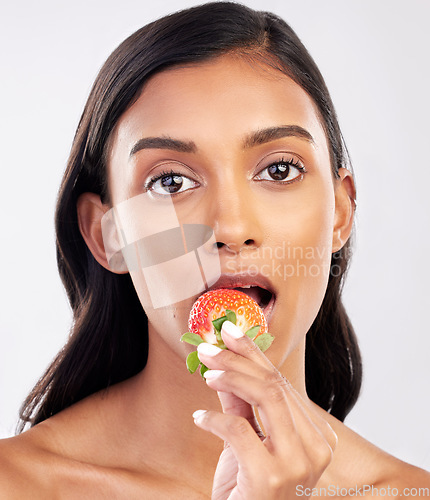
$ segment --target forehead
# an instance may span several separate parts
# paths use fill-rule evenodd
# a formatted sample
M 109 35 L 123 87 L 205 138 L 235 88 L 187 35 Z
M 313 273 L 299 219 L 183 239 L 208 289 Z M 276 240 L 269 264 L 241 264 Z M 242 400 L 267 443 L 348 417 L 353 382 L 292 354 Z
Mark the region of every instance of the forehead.
M 197 64 L 171 68 L 154 75 L 145 85 L 138 99 L 121 117 L 112 135 L 110 160 L 115 161 L 128 155 L 137 141 L 144 137 L 167 137 L 194 142 L 200 150 L 211 151 L 222 144 L 224 150 L 240 146 L 243 137 L 257 130 L 284 125 L 297 125 L 306 129 L 314 139 L 315 147 L 328 154 L 327 140 L 316 105 L 307 93 L 287 75 L 261 62 L 231 55 L 225 55 L 213 60 Z

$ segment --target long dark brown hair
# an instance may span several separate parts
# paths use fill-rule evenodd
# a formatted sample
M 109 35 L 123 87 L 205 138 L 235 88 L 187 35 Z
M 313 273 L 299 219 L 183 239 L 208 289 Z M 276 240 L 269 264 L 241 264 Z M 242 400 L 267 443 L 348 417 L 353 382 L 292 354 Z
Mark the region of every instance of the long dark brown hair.
M 317 106 L 329 142 L 333 177 L 338 178 L 338 169 L 348 165 L 348 158 L 333 105 L 324 81 L 315 63 L 297 36 L 283 20 L 271 13 L 258 12 L 237 3 L 216 2 L 181 11 L 151 23 L 131 35 L 112 53 L 100 71 L 92 89 L 79 124 L 59 193 L 55 218 L 58 268 L 74 314 L 74 319 L 69 340 L 36 385 L 22 406 L 18 431 L 22 431 L 27 423 L 34 425 L 91 394 L 134 375 L 145 367 L 147 356 L 147 318 L 134 289 L 130 276 L 114 274 L 97 263 L 81 236 L 77 218 L 77 199 L 82 192 L 99 193 L 103 202 L 109 202 L 106 166 L 108 140 L 120 117 L 138 97 L 143 85 L 156 73 L 173 66 L 201 62 L 231 52 L 247 57 L 256 58 L 276 67 L 291 78 L 307 92 Z M 341 291 L 350 256 L 351 239 L 341 250 L 332 255 L 331 270 L 327 290 L 318 314 L 307 335 L 306 346 L 306 387 L 309 398 L 342 421 L 357 400 L 361 384 L 361 359 L 354 332 L 341 300 Z

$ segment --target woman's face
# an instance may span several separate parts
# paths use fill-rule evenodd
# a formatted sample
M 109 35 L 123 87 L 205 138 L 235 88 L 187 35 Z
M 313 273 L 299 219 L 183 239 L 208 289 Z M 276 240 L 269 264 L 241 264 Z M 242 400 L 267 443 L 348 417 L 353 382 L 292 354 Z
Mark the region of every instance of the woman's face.
M 327 140 L 315 106 L 303 89 L 282 73 L 263 64 L 231 56 L 223 56 L 210 62 L 173 69 L 155 75 L 145 86 L 139 98 L 122 116 L 112 137 L 109 161 L 109 184 L 113 205 L 143 193 L 155 203 L 171 202 L 181 223 L 204 224 L 213 228 L 219 254 L 223 284 L 227 286 L 255 284 L 270 290 L 271 304 L 266 309 L 270 331 L 277 339 L 268 352 L 269 357 L 279 367 L 292 352 L 303 349 L 304 338 L 321 305 L 328 281 L 335 219 L 335 182 L 332 175 Z M 172 306 L 155 309 L 148 307 L 148 291 L 141 271 L 131 271 L 133 282 L 149 318 L 150 332 L 183 358 L 190 349 L 178 340 L 187 329 L 187 318 L 195 296 Z M 262 300 L 261 291 L 255 287 L 246 291 Z M 140 142 L 141 150 L 134 146 L 145 138 L 169 139 Z M 135 217 L 148 217 L 147 213 Z

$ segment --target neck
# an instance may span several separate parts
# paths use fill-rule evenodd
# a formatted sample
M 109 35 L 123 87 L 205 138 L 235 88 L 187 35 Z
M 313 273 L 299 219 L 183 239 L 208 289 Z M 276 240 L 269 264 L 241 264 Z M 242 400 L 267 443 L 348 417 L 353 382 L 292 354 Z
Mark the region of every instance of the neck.
M 144 370 L 134 377 L 122 383 L 115 397 L 119 399 L 116 404 L 116 414 L 120 423 L 122 443 L 130 446 L 127 452 L 135 467 L 140 462 L 144 469 L 160 464 L 165 474 L 178 478 L 178 464 L 185 468 L 185 462 L 176 458 L 186 456 L 186 467 L 191 476 L 203 478 L 208 474 L 208 480 L 212 480 L 218 458 L 224 445 L 220 439 L 198 428 L 194 423 L 192 413 L 198 409 L 207 409 L 220 410 L 220 404 L 216 393 L 207 387 L 205 382 L 198 373 L 192 375 L 187 371 L 184 360 L 168 346 L 157 333 L 152 334 L 149 330 L 149 351 L 147 364 Z
M 278 363 L 274 362 L 275 365 L 281 373 L 291 383 L 294 388 L 306 402 L 310 401 L 306 393 L 305 372 L 305 342 L 298 344 L 294 349 L 289 352 L 287 357 L 283 361 Z M 270 352 L 268 351 L 268 356 L 270 359 Z

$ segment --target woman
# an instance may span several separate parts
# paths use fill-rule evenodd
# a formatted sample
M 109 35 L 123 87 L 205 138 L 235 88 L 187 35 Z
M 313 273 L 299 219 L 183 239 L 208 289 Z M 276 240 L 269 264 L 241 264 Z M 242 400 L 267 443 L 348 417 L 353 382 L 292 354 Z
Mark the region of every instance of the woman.
M 97 78 L 83 114 L 60 191 L 56 217 L 58 264 L 74 313 L 73 336 L 23 405 L 22 419 L 32 424 L 31 430 L 1 443 L 0 491 L 5 498 L 209 498 L 278 498 L 309 497 L 313 488 L 343 496 L 361 494 L 394 497 L 406 488 L 429 487 L 429 474 L 384 454 L 341 423 L 358 398 L 362 368 L 355 335 L 340 299 L 342 281 L 347 268 L 355 206 L 355 186 L 331 100 L 317 67 L 291 29 L 274 15 L 255 12 L 240 5 L 220 2 L 190 9 L 162 19 L 136 32 L 111 55 Z M 222 333 L 229 352 L 199 347 L 199 356 L 209 368 L 205 382 L 187 372 L 184 361 L 191 348 L 180 342 L 195 296 L 178 296 L 157 307 L 144 265 L 134 265 L 129 255 L 120 263 L 107 255 L 111 240 L 103 227 L 112 209 L 123 210 L 132 227 L 140 227 L 143 219 L 150 219 L 151 236 L 163 232 L 172 222 L 161 214 L 174 213 L 177 223 L 210 227 L 216 244 L 211 246 L 221 270 L 213 285 L 270 294 L 267 318 L 275 341 L 265 356 L 234 325 L 227 323 Z M 159 286 L 172 295 L 188 283 L 159 272 Z M 136 210 L 135 201 L 151 206 L 151 211 Z M 258 420 L 251 407 L 258 408 Z

